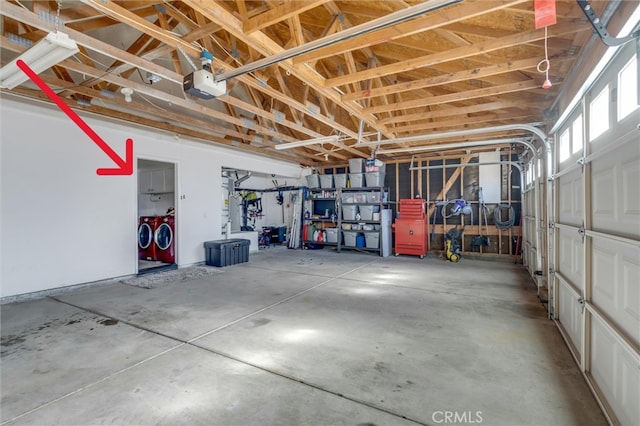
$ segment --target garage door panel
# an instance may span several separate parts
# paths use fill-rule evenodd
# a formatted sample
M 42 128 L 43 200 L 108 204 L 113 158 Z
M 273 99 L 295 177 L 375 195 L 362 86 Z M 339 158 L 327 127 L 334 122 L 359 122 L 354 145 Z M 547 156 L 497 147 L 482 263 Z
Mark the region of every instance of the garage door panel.
M 604 394 L 622 424 L 640 424 L 640 413 L 638 402 L 640 395 L 640 366 L 638 357 L 634 356 L 624 349 L 608 328 L 601 323 L 597 317 L 592 317 L 591 336 L 591 367 L 590 372 L 597 385 Z
M 565 229 L 558 229 L 558 259 L 557 270 L 576 288 L 582 288 L 584 265 L 584 255 L 582 239 L 577 232 Z
M 583 196 L 582 171 L 577 169 L 559 178 L 559 223 L 568 224 L 578 226 L 582 225 L 583 209 Z
M 640 424 L 640 404 L 637 403 L 640 401 L 640 360 L 635 360 L 628 352 L 624 352 L 620 370 L 620 377 L 622 394 L 620 404 L 622 406 L 623 413 L 621 421 L 622 424 Z
M 563 326 L 574 347 L 577 356 L 579 356 L 581 351 L 582 345 L 583 326 L 581 305 L 577 301 L 578 297 L 576 296 L 575 292 L 570 289 L 566 283 L 558 280 L 557 284 L 559 289 L 558 294 L 559 298 L 558 309 L 559 311 L 557 315 L 558 320 Z
M 600 158 L 595 159 L 592 164 L 593 229 L 597 231 L 611 233 L 615 235 L 636 239 L 640 239 L 640 151 L 635 143 L 627 143 L 617 150 L 604 155 Z
M 533 220 L 529 220 L 527 224 L 527 228 L 528 232 L 527 240 L 535 249 L 536 243 L 535 237 L 536 233 L 535 226 L 535 221 Z
M 640 160 L 627 163 L 622 165 L 622 194 L 624 197 L 622 200 L 622 216 L 635 218 L 637 220 L 640 215 L 640 187 L 637 186 L 640 184 Z
M 528 258 L 528 264 L 529 270 L 531 273 L 535 272 L 536 268 L 536 251 L 535 247 L 531 247 L 530 251 L 529 249 L 527 260 Z
M 623 285 L 623 310 L 628 317 L 635 320 L 636 326 L 640 319 L 640 262 L 638 262 L 638 257 L 632 258 L 624 256 L 623 261 L 623 271 L 622 275 Z M 640 336 L 634 341 L 640 345 Z M 640 330 L 636 331 L 640 334 Z
M 640 249 L 613 241 L 598 239 L 594 239 L 592 246 L 592 269 L 593 273 L 592 292 L 592 303 L 618 327 L 622 330 L 627 337 L 636 344 L 640 345 L 640 330 L 638 326 L 640 319 Z
M 609 169 L 597 171 L 594 170 L 592 177 L 593 199 L 593 213 L 594 217 L 609 218 L 613 218 L 615 213 L 614 207 L 616 198 L 616 193 L 615 189 L 616 184 L 615 173 L 615 166 L 613 169 Z

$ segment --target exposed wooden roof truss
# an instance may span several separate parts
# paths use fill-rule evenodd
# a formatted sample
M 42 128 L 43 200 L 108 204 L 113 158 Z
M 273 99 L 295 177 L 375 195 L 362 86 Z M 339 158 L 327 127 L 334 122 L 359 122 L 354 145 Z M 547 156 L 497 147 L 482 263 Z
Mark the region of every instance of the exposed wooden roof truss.
M 213 72 L 219 77 L 247 65 L 344 32 L 422 3 L 417 0 L 360 1 L 356 0 L 242 1 L 79 0 L 61 2 L 62 29 L 81 46 L 81 52 L 40 75 L 74 107 L 184 135 L 310 165 L 340 162 L 353 157 L 369 157 L 372 148 L 357 142 L 422 135 L 450 130 L 546 121 L 553 115 L 548 112 L 592 32 L 576 1 L 557 1 L 557 24 L 546 28 L 552 89 L 541 89 L 544 76 L 535 68 L 544 57 L 545 29 L 535 29 L 532 0 L 466 0 L 373 32 L 364 33 L 226 80 L 228 93 L 210 101 L 186 96 L 182 89 L 183 76 L 193 71 L 189 58 L 199 67 L 199 53 L 204 48 L 214 54 Z M 26 49 L 14 36 L 36 42 L 56 28 L 49 16 L 56 16 L 57 2 L 0 0 L 3 35 L 1 39 L 3 65 Z M 336 134 L 339 141 L 276 151 L 275 145 Z M 42 94 L 27 82 L 13 90 L 24 96 L 43 98 Z M 124 86 L 134 90 L 132 103 L 125 102 L 119 92 Z M 431 140 L 394 146 L 403 147 L 439 143 Z M 599 13 L 608 1 L 593 4 Z M 505 135 L 519 136 L 516 130 Z

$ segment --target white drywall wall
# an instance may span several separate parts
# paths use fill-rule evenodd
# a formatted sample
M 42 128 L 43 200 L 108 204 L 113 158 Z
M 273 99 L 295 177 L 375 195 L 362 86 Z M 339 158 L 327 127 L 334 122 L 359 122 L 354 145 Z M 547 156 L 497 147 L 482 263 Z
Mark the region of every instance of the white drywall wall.
M 0 226 L 2 261 L 0 273 L 0 296 L 3 297 L 133 274 L 137 267 L 137 176 L 97 176 L 96 169 L 100 167 L 113 167 L 111 160 L 56 107 L 3 95 L 0 107 L 1 212 Z M 177 263 L 182 266 L 204 261 L 203 241 L 221 238 L 221 165 L 259 172 L 299 178 L 301 170 L 298 165 L 233 151 L 227 148 L 209 145 L 120 122 L 109 121 L 78 111 L 82 118 L 122 156 L 126 138 L 134 138 L 134 157 L 174 163 L 177 171 L 176 190 L 178 195 L 177 214 Z

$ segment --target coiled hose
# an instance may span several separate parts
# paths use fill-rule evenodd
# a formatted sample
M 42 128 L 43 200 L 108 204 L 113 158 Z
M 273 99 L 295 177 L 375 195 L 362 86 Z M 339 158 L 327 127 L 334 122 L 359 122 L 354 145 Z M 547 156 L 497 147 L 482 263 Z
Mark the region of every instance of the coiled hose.
M 499 204 L 494 210 L 494 222 L 496 227 L 500 230 L 506 230 L 514 226 L 515 220 L 515 212 L 514 208 L 510 205 L 504 204 Z M 503 221 L 501 217 L 501 210 L 509 208 L 509 214 L 508 219 Z

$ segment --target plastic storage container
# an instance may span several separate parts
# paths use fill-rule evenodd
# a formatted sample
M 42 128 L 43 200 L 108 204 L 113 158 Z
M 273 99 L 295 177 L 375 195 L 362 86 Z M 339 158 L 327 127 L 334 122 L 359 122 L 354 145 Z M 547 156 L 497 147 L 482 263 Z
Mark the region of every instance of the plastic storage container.
M 371 192 L 367 193 L 367 202 L 370 203 L 377 203 L 381 202 L 381 193 L 379 192 Z
M 371 192 L 367 193 L 367 200 L 365 200 L 369 203 L 378 203 L 382 202 L 384 203 L 388 202 L 388 192 L 379 192 L 375 191 L 377 192 Z
M 349 173 L 349 177 L 350 185 L 351 188 L 359 188 L 364 187 L 364 177 L 363 173 Z
M 362 173 L 364 170 L 364 166 L 365 162 L 364 159 L 360 158 L 355 158 L 357 159 L 349 159 L 349 172 L 352 173 Z
M 343 205 L 342 208 L 342 215 L 343 220 L 356 220 L 356 214 L 358 211 L 358 206 L 354 205 Z
M 384 185 L 385 174 L 381 172 L 367 172 L 369 173 L 364 173 L 367 187 L 380 187 Z
M 319 175 L 320 181 L 320 187 L 323 188 L 333 188 L 333 175 Z
M 250 240 L 242 239 L 228 239 L 224 240 L 220 240 L 208 241 L 204 243 L 206 264 L 212 266 L 221 267 L 248 262 L 249 256 L 249 252 Z
M 381 161 L 377 159 L 367 159 L 365 162 L 364 172 L 380 172 L 384 174 L 386 170 L 386 164 Z
M 339 232 L 338 228 L 327 228 L 326 230 L 326 234 L 327 238 L 326 242 L 331 243 L 337 243 L 338 241 L 338 236 Z
M 377 231 L 374 231 L 370 232 L 364 232 L 365 236 L 366 244 L 366 248 L 378 249 L 379 247 L 379 243 L 380 233 Z
M 347 185 L 347 174 L 335 174 L 334 177 L 334 184 L 335 188 L 345 188 Z
M 317 174 L 311 174 L 306 176 L 307 184 L 308 188 L 319 188 L 320 186 L 319 175 Z
M 361 192 L 352 193 L 354 194 L 354 202 L 359 203 L 366 203 L 367 201 L 367 193 Z
M 356 240 L 359 233 L 355 231 L 341 231 L 343 232 L 344 244 L 346 246 L 355 247 L 356 245 Z
M 368 221 L 372 220 L 373 218 L 373 211 L 375 206 L 371 205 L 361 205 L 360 204 L 359 209 L 361 220 Z

